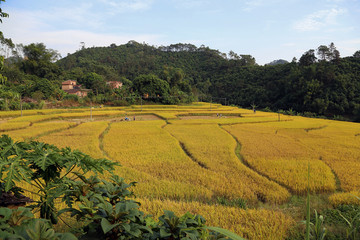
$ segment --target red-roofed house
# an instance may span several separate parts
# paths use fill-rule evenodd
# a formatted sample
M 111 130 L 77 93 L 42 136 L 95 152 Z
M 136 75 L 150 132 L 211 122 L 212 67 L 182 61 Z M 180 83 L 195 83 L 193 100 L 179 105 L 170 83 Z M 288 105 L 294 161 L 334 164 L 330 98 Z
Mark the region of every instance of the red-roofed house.
M 69 94 L 76 95 L 80 97 L 84 97 L 87 96 L 88 92 L 92 90 L 88 89 L 83 89 L 82 90 L 81 85 L 77 85 L 77 82 L 74 80 L 69 80 L 62 82 L 62 90 L 68 93 Z
M 75 89 L 73 88 L 77 86 L 76 82 L 77 83 L 75 80 L 68 80 L 63 82 L 62 83 L 62 90 L 66 90 Z

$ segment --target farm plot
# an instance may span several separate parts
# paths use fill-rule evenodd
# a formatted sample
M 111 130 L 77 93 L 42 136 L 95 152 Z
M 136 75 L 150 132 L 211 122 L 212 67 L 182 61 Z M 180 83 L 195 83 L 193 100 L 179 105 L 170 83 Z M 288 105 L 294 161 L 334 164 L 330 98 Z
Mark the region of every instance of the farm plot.
M 1 123 L 0 124 L 0 131 L 2 132 L 14 130 L 21 129 L 25 128 L 30 126 L 30 122 L 3 122 Z
M 360 139 L 355 135 L 360 130 L 360 126 L 359 124 L 334 121 L 327 121 L 326 127 L 310 131 L 311 137 L 304 138 L 299 138 L 299 141 L 318 154 L 325 163 L 329 165 L 339 179 L 341 184 L 341 189 L 345 191 L 359 191 L 360 187 Z
M 164 128 L 173 135 L 183 144 L 186 151 L 197 161 L 206 168 L 214 172 L 227 178 L 229 186 L 228 187 L 234 198 L 235 194 L 239 189 L 243 189 L 243 193 L 239 197 L 254 201 L 258 200 L 279 203 L 286 201 L 290 196 L 287 190 L 275 183 L 258 174 L 242 164 L 236 155 L 235 151 L 237 144 L 233 137 L 223 130 L 216 124 L 188 125 L 178 124 L 170 124 Z
M 77 149 L 85 153 L 90 155 L 95 158 L 104 158 L 103 152 L 99 149 L 99 137 L 102 132 L 108 127 L 108 122 L 103 121 L 101 122 L 89 122 L 81 124 L 73 128 L 47 135 L 39 138 L 38 140 L 51 144 L 53 144 L 60 148 L 69 147 L 73 149 Z
M 133 190 L 137 196 L 145 196 L 151 198 L 156 198 L 161 199 L 165 198 L 176 199 L 205 199 L 203 198 L 210 199 L 212 196 L 212 192 L 208 189 L 199 187 L 195 188 L 190 184 L 186 184 L 167 180 L 160 180 L 146 173 L 124 166 L 116 168 L 116 174 L 126 179 L 126 181 L 135 181 L 139 183 Z M 89 122 L 81 124 L 74 128 L 44 136 L 37 140 L 53 144 L 61 148 L 64 147 L 70 147 L 73 149 L 77 149 L 96 158 L 102 158 L 107 157 L 100 148 L 100 144 L 99 137 L 106 129 L 111 122 L 104 121 L 100 122 Z M 121 151 L 122 147 L 120 147 L 114 151 Z
M 251 189 L 247 188 L 239 183 L 237 188 L 232 185 L 233 181 L 226 176 L 201 165 L 201 163 L 194 161 L 186 155 L 178 141 L 161 127 L 165 125 L 165 121 L 152 121 L 150 122 L 120 122 L 112 124 L 109 132 L 104 138 L 104 148 L 111 158 L 119 162 L 124 166 L 138 170 L 160 179 L 191 184 L 195 187 L 205 187 L 213 192 L 214 196 L 224 196 L 228 198 L 243 198 L 247 196 L 255 198 L 254 194 Z
M 4 133 L 8 135 L 16 141 L 24 141 L 36 138 L 36 137 L 56 131 L 60 131 L 61 130 L 66 129 L 76 124 L 69 122 L 58 121 L 60 122 L 52 122 L 36 123 L 31 126 L 26 128 L 27 129 L 21 129 L 10 131 L 6 131 L 8 132 Z
M 298 128 L 293 129 L 287 128 L 282 128 L 282 122 L 268 124 L 256 124 L 256 126 L 243 124 L 233 125 L 224 127 L 228 132 L 235 136 L 241 145 L 241 153 L 248 164 L 253 168 L 277 182 L 287 187 L 293 192 L 299 194 L 305 194 L 308 184 L 308 163 L 310 167 L 310 190 L 316 192 L 334 191 L 336 188 L 335 176 L 333 175 L 331 170 L 323 161 L 319 160 L 319 155 L 307 146 L 298 141 L 298 137 L 302 136 L 306 137 L 307 133 L 304 129 Z M 296 138 L 284 135 L 284 130 L 292 133 Z M 288 127 L 290 123 L 284 125 Z
M 358 179 L 360 179 L 360 138 L 356 135 L 360 130 L 360 125 L 357 123 L 344 122 L 318 119 L 313 119 L 294 117 L 294 121 L 288 124 L 286 128 L 282 128 L 278 127 L 278 134 L 292 139 L 305 147 L 315 157 L 328 165 L 336 175 L 340 182 L 340 189 L 346 191 L 359 191 L 360 187 L 360 183 Z M 313 126 L 306 126 L 306 124 L 312 124 Z M 304 128 L 300 130 L 299 125 Z

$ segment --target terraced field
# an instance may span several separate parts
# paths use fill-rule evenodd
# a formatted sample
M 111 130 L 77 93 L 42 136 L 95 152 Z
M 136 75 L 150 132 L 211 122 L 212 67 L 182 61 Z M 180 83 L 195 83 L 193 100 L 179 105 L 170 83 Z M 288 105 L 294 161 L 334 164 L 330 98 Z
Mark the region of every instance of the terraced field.
M 19 141 L 35 139 L 62 147 L 70 147 L 84 152 L 96 158 L 108 158 L 123 165 L 116 169 L 116 173 L 129 181 L 139 182 L 133 190 L 142 205 L 142 210 L 155 216 L 161 215 L 161 209 L 168 209 L 180 214 L 189 211 L 202 215 L 207 218 L 209 224 L 229 229 L 249 239 L 285 239 L 296 224 L 297 219 L 288 211 L 283 209 L 293 196 L 302 196 L 306 193 L 308 185 L 308 165 L 310 169 L 309 188 L 313 194 L 322 194 L 329 197 L 328 202 L 333 205 L 355 202 L 353 195 L 360 196 L 360 124 L 282 115 L 258 111 L 256 114 L 249 110 L 215 104 L 199 103 L 187 106 L 170 106 L 152 105 L 111 108 L 38 110 L 24 111 L 22 117 L 20 112 L 0 112 L 0 131 Z M 132 121 L 124 121 L 126 116 Z

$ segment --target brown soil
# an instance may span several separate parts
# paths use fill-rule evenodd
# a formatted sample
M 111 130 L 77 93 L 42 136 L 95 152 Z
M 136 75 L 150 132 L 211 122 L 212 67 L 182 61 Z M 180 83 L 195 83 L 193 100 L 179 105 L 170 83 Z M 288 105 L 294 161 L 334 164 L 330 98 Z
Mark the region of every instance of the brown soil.
M 141 121 L 158 120 L 163 120 L 157 116 L 153 115 L 135 115 L 135 122 L 136 121 Z M 126 117 L 119 117 L 110 119 L 111 120 L 121 121 L 122 119 L 124 122 L 125 118 Z M 129 121 L 133 121 L 134 119 L 134 115 L 127 115 L 127 117 L 131 120 Z
M 216 114 L 214 115 L 210 115 L 212 116 L 207 115 L 199 116 L 179 116 L 179 119 L 183 120 L 192 119 L 216 119 L 221 117 L 216 116 Z M 223 116 L 220 118 L 239 118 L 239 116 Z
M 135 115 L 135 121 L 140 121 L 159 120 L 163 120 L 157 116 L 153 115 Z M 125 121 L 125 117 L 104 117 L 100 116 L 98 117 L 94 116 L 92 121 Z M 90 120 L 90 118 L 88 116 L 87 118 L 75 119 L 68 119 L 68 121 L 70 121 L 78 123 L 89 122 Z M 131 120 L 129 121 L 133 121 L 134 117 L 134 115 L 127 115 L 127 117 Z

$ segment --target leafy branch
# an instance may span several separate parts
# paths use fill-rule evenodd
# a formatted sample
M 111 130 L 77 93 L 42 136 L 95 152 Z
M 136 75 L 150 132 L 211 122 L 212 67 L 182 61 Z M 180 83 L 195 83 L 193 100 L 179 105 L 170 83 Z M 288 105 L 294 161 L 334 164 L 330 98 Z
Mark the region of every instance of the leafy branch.
M 78 171 L 77 175 L 84 175 L 90 171 L 96 174 L 106 172 L 112 172 L 114 168 L 118 164 L 106 159 L 95 159 L 77 150 L 73 151 L 69 148 L 60 149 L 55 146 L 35 141 L 27 142 L 15 142 L 7 135 L 0 136 L 0 178 L 4 180 L 5 184 L 4 189 L 5 192 L 11 191 L 14 187 L 18 187 L 24 191 L 33 192 L 25 187 L 21 187 L 20 183 L 24 181 L 37 188 L 40 199 L 31 207 L 36 208 L 40 208 L 40 217 L 52 220 L 53 224 L 57 222 L 56 214 L 57 210 L 54 204 L 55 199 L 59 198 L 67 191 L 67 186 L 65 183 L 69 178 L 69 174 L 73 173 L 76 168 Z

